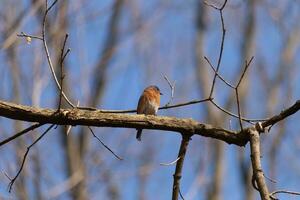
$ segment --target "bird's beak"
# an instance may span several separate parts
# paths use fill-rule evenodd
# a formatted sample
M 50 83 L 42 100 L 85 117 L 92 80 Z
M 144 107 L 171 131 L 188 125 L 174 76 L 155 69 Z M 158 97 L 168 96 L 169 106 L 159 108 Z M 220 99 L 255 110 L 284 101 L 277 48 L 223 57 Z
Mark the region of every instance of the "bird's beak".
M 160 92 L 160 95 L 162 95 L 164 94 Z

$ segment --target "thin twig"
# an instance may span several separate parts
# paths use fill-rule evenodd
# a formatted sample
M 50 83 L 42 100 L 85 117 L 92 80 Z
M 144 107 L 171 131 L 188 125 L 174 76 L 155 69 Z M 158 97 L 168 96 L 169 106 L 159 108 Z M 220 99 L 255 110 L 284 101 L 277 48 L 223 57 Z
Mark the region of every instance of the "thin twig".
M 277 183 L 277 181 L 269 177 L 264 174 L 264 177 L 268 180 L 273 183 Z
M 239 116 L 225 109 L 218 105 L 215 101 L 211 100 L 210 102 L 214 105 L 219 109 L 225 113 L 235 118 L 239 119 Z M 241 117 L 241 121 L 242 120 L 251 124 L 254 124 L 254 122 L 260 122 L 268 120 L 266 119 L 253 119 Z
M 213 99 L 211 98 L 205 98 L 207 99 L 195 100 L 184 103 L 181 103 L 169 106 L 164 106 L 159 108 L 159 110 L 174 108 L 179 107 L 190 105 L 195 104 L 201 103 L 205 102 L 210 101 Z
M 72 127 L 72 125 L 68 125 L 67 128 L 66 133 L 67 137 L 71 131 Z M 76 107 L 77 107 L 81 104 L 80 103 L 78 100 Z
M 217 105 L 213 100 L 210 100 L 216 107 L 225 113 L 229 115 L 239 119 L 239 123 L 242 131 L 243 130 L 242 121 L 242 120 L 250 123 L 254 122 L 253 121 L 245 119 L 246 118 L 241 117 L 241 110 L 239 100 L 238 88 L 244 76 L 246 71 L 250 64 L 253 58 L 253 56 L 248 63 L 246 61 L 246 65 L 244 70 L 242 74 L 236 87 L 235 87 L 223 78 L 219 73 L 220 64 L 222 59 L 224 44 L 226 31 L 224 23 L 223 13 L 223 9 L 225 8 L 227 1 L 228 0 L 225 0 L 222 6 L 219 8 L 211 4 L 210 4 L 206 1 L 203 3 L 219 11 L 221 22 L 222 32 L 222 36 L 219 54 L 217 65 L 217 68 L 215 69 L 207 57 L 203 58 L 208 62 L 209 66 L 213 69 L 214 73 L 214 76 L 210 92 L 209 98 L 211 98 L 212 97 L 216 81 L 216 78 L 219 77 L 226 85 L 235 90 L 237 104 L 238 110 L 238 116 Z
M 46 22 L 47 16 L 49 12 L 54 6 L 57 2 L 59 0 L 55 0 L 48 8 L 48 0 L 46 0 L 46 10 L 43 17 L 42 26 L 42 37 L 30 35 L 23 32 L 20 32 L 22 33 L 17 35 L 17 36 L 22 37 L 27 37 L 42 40 L 43 44 L 47 59 L 48 64 L 52 75 L 58 88 L 61 93 L 61 96 L 65 99 L 69 105 L 73 108 L 75 107 L 65 94 L 62 89 L 62 86 L 60 85 L 56 76 L 52 62 L 48 48 L 47 42 L 46 39 Z M 70 51 L 70 49 L 69 48 L 63 56 L 61 56 L 61 58 L 62 62 Z M 60 108 L 60 106 L 61 102 L 59 105 L 59 110 Z M 65 39 L 64 46 L 66 41 Z M 61 101 L 61 97 L 60 98 L 60 103 Z M 61 82 L 62 84 L 62 81 Z
M 180 189 L 180 181 L 182 174 L 182 170 L 185 157 L 187 149 L 190 139 L 191 135 L 183 134 L 182 133 L 182 138 L 180 147 L 178 155 L 179 160 L 177 161 L 176 166 L 175 172 L 173 176 L 174 179 L 173 184 L 172 200 L 178 200 L 178 196 Z
M 165 75 L 164 74 L 164 78 L 167 82 L 171 90 L 171 95 L 170 99 L 166 105 L 165 106 L 171 105 L 170 104 L 172 101 L 174 97 L 175 84 L 175 80 L 173 84 L 171 84 L 171 83 L 167 76 Z
M 253 55 L 250 60 L 248 61 L 250 62 L 245 61 L 245 67 L 241 76 L 237 84 L 236 88 L 238 88 L 247 70 L 251 63 L 254 58 Z
M 55 4 L 56 4 L 58 0 L 55 0 L 48 8 L 48 0 L 46 0 L 46 13 L 50 11 Z
M 48 13 L 53 7 L 57 2 L 57 0 L 56 0 L 51 4 L 49 8 L 48 7 L 48 1 L 46 0 L 46 10 L 43 18 L 42 25 L 42 38 L 43 44 L 47 59 L 50 70 L 57 86 L 60 91 L 61 89 L 61 87 L 56 76 L 52 62 L 48 48 L 48 47 L 46 39 L 46 21 Z M 75 107 L 72 103 L 67 97 L 63 91 L 62 90 L 62 95 L 69 105 L 73 108 Z
M 41 123 L 37 123 L 23 130 L 8 138 L 0 142 L 0 146 L 1 146 L 21 136 L 26 133 L 35 129 L 45 124 Z
M 124 159 L 120 157 L 116 154 L 106 145 L 102 142 L 100 138 L 96 136 L 91 127 L 88 126 L 89 129 L 92 134 L 104 147 L 114 155 L 117 159 L 122 160 Z
M 251 63 L 254 57 L 252 56 L 249 62 L 245 61 L 245 67 L 235 88 L 234 88 L 235 90 L 236 98 L 238 113 L 238 117 L 241 130 L 242 132 L 243 128 L 241 116 L 241 110 L 240 106 L 239 95 L 238 90 L 241 83 L 247 70 Z
M 209 3 L 206 1 L 204 1 L 204 4 L 213 8 L 217 10 L 219 10 L 219 8 L 214 5 Z
M 60 87 L 61 85 L 59 96 L 59 101 L 58 110 L 59 112 L 61 107 L 62 101 L 63 85 L 64 75 L 63 68 L 63 64 L 66 56 L 69 51 L 68 50 L 65 54 L 65 48 L 68 37 L 68 34 L 66 34 L 65 37 L 63 44 L 63 46 L 61 50 L 60 61 Z
M 48 8 L 48 0 L 46 0 L 46 9 L 43 17 L 42 24 L 42 37 L 26 34 L 24 32 L 20 32 L 22 33 L 17 35 L 17 36 L 22 37 L 27 37 L 42 40 L 45 52 L 47 59 L 48 64 L 52 75 L 58 88 L 61 93 L 61 96 L 65 99 L 69 105 L 73 108 L 75 107 L 72 103 L 67 97 L 64 92 L 63 93 L 62 87 L 59 83 L 55 73 L 54 69 L 50 55 L 46 39 L 46 22 L 47 16 L 49 12 L 54 6 L 57 2 L 59 0 L 55 0 Z M 67 55 L 70 51 L 70 49 L 68 49 L 65 54 L 61 57 L 61 60 L 64 60 Z M 61 97 L 60 98 L 60 103 L 61 101 Z M 60 105 L 59 103 L 59 107 L 60 109 Z M 62 81 L 61 82 L 62 84 Z
M 179 194 L 182 200 L 185 200 L 181 192 L 181 189 L 179 187 Z
M 9 194 L 11 192 L 12 188 L 13 185 L 16 180 L 22 171 L 23 168 L 28 154 L 31 148 L 32 147 L 40 140 L 53 128 L 55 124 L 53 124 L 49 126 L 44 133 L 35 140 L 32 144 L 28 146 L 26 151 L 23 157 L 22 163 L 19 170 L 18 171 L 14 178 L 9 178 L 10 180 L 10 182 L 8 186 L 9 190 Z
M 224 3 L 221 8 L 217 8 L 213 6 L 209 5 L 212 7 L 218 10 L 219 10 L 221 22 L 222 32 L 222 36 L 220 48 L 218 61 L 217 64 L 216 72 L 214 76 L 213 80 L 209 97 L 210 98 L 212 97 L 216 81 L 218 70 L 219 72 L 220 64 L 222 59 L 224 44 L 226 31 L 225 28 L 223 16 L 223 9 L 225 8 L 227 1 L 228 0 L 225 0 Z M 205 2 L 204 2 L 204 3 L 208 4 Z
M 219 8 L 216 6 L 212 4 L 208 3 L 208 1 L 204 1 L 204 4 L 213 8 L 217 10 L 222 11 L 224 9 L 227 2 L 227 0 L 225 0 L 222 6 Z
M 21 34 L 17 34 L 18 37 L 28 37 L 34 39 L 43 40 L 43 38 L 42 37 L 33 35 L 27 34 L 23 32 L 19 33 Z
M 195 104 L 206 102 L 212 100 L 212 98 L 205 98 L 207 99 L 193 100 L 188 102 L 180 103 L 172 105 L 164 106 L 159 108 L 159 110 L 161 110 L 173 108 L 181 107 L 190 105 Z M 97 108 L 91 107 L 81 107 L 77 106 L 76 108 L 82 110 L 96 111 L 97 110 L 103 113 L 136 113 L 136 109 L 120 110 L 98 110 Z
M 160 163 L 160 165 L 165 166 L 169 166 L 174 164 L 178 162 L 177 161 L 181 158 L 179 156 L 177 159 L 171 162 L 167 163 Z
M 209 60 L 205 55 L 204 58 L 206 61 L 207 61 L 209 65 L 217 76 L 228 86 L 233 89 L 236 88 L 234 86 L 227 81 L 218 73 Z
M 70 53 L 71 49 L 69 48 L 68 48 L 63 57 L 62 60 L 65 60 L 66 56 Z
M 169 109 L 172 108 L 181 107 L 189 105 L 201 103 L 206 102 L 212 100 L 208 98 L 207 99 L 195 100 L 187 102 L 177 104 L 169 106 L 164 106 L 159 108 L 159 110 Z M 136 113 L 136 109 L 133 109 L 129 110 L 100 110 L 100 112 L 105 113 Z M 85 110 L 85 107 L 83 107 L 83 110 Z M 87 107 L 88 109 L 86 110 L 89 110 L 89 107 Z M 90 110 L 94 110 L 93 108 Z
M 241 115 L 241 111 L 239 99 L 238 87 L 235 88 L 236 99 L 238 112 L 238 117 L 241 130 L 242 132 L 243 128 Z
M 277 199 L 277 198 L 273 196 L 273 195 L 281 193 L 295 195 L 300 195 L 300 192 L 291 191 L 283 190 L 279 190 L 275 191 L 274 190 L 271 194 L 270 192 L 270 198 L 278 200 Z

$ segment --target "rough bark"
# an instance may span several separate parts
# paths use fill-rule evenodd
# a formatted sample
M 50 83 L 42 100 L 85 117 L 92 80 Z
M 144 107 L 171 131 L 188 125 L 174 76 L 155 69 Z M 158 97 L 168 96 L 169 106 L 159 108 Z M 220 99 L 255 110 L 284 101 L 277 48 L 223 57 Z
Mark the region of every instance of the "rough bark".
M 198 122 L 192 119 L 184 119 L 172 117 L 136 115 L 106 113 L 102 113 L 101 110 L 92 111 L 73 109 L 62 109 L 58 114 L 57 110 L 36 108 L 0 101 L 0 116 L 13 119 L 31 122 L 48 123 L 62 125 L 70 125 L 74 126 L 81 125 L 85 126 L 108 127 L 138 128 L 147 129 L 151 129 L 171 131 L 183 133 L 199 135 L 213 138 L 221 140 L 231 144 L 235 144 L 239 146 L 244 146 L 248 141 L 248 137 L 245 131 L 237 132 Z

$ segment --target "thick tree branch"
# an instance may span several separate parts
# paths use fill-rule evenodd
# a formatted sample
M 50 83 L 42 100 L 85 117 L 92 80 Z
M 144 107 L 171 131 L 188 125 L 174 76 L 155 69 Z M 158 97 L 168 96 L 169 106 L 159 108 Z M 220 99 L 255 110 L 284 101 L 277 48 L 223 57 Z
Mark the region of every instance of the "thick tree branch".
M 269 193 L 265 180 L 264 175 L 262 169 L 260 157 L 261 157 L 260 150 L 260 136 L 258 131 L 253 128 L 254 129 L 249 129 L 250 142 L 251 158 L 253 173 L 253 183 L 255 188 L 259 191 L 260 195 L 262 200 L 270 200 Z M 256 188 L 255 183 L 257 184 L 257 188 Z
M 271 117 L 267 120 L 261 124 L 263 128 L 267 128 L 268 126 L 272 126 L 278 122 L 290 116 L 291 115 L 292 115 L 297 112 L 300 108 L 300 100 L 297 100 L 295 104 L 288 108 L 280 112 L 280 114 L 276 115 L 272 117 Z
M 46 123 L 62 125 L 70 125 L 74 126 L 79 125 L 87 126 L 106 127 L 139 128 L 172 131 L 181 133 L 194 134 L 221 140 L 230 144 L 234 144 L 240 146 L 245 146 L 249 140 L 248 132 L 250 128 L 244 128 L 244 130 L 238 132 L 229 130 L 198 122 L 192 119 L 185 119 L 172 117 L 156 116 L 133 115 L 113 113 L 104 113 L 100 110 L 90 111 L 91 110 L 69 109 L 61 109 L 59 113 L 54 109 L 44 109 L 21 105 L 3 101 L 0 101 L 0 116 L 12 119 L 30 122 L 37 122 L 41 124 L 46 124 Z M 300 108 L 300 101 L 298 100 L 295 104 L 283 111 L 279 114 L 269 118 L 266 122 L 259 123 L 262 128 L 265 128 L 278 122 L 297 112 Z
M 182 176 L 182 170 L 185 157 L 187 149 L 190 139 L 191 135 L 186 134 L 182 134 L 182 139 L 178 155 L 179 160 L 177 162 L 175 172 L 173 176 L 174 179 L 173 184 L 172 200 L 178 200 L 178 198 L 180 191 L 180 180 Z
M 72 126 L 81 125 L 85 126 L 108 127 L 139 128 L 172 131 L 181 133 L 194 134 L 217 139 L 224 141 L 230 144 L 235 144 L 239 146 L 244 146 L 248 141 L 248 136 L 246 131 L 238 132 L 232 131 L 206 124 L 201 123 L 191 119 L 184 119 L 172 117 L 155 116 L 135 115 L 108 113 L 102 113 L 101 110 L 93 111 L 74 109 L 63 109 L 59 112 L 54 109 L 43 109 L 20 105 L 2 101 L 0 101 L 0 115 L 7 118 L 25 121 L 63 125 L 74 125 Z

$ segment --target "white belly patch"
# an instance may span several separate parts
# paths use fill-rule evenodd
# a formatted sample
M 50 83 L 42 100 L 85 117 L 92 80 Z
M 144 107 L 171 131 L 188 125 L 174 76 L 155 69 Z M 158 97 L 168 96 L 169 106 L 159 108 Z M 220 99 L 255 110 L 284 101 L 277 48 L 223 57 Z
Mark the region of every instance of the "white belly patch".
M 148 114 L 156 115 L 154 114 L 156 114 L 158 110 L 158 106 L 156 105 L 154 101 L 150 101 L 145 107 L 145 112 L 143 113 Z

